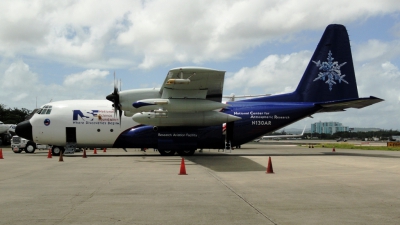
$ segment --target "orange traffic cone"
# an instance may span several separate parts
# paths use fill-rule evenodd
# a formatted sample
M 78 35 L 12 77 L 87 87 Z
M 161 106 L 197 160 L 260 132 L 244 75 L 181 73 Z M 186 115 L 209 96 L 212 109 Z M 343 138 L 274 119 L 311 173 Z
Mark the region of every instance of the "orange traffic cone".
M 94 150 L 93 154 L 97 154 L 97 151 L 95 147 Z
M 271 157 L 269 157 L 267 170 L 266 173 L 274 173 L 273 171 L 272 160 L 271 162 Z
M 104 147 L 103 152 L 106 152 L 106 148 L 105 149 Z
M 335 152 L 335 147 L 333 147 L 332 152 Z
M 0 147 L 0 159 L 4 159 L 3 156 L 2 149 Z
M 187 175 L 185 167 L 184 158 L 182 158 L 181 162 L 180 171 L 179 175 Z
M 83 152 L 83 157 L 81 158 L 87 158 L 86 151 L 86 149 L 84 149 Z
M 64 162 L 63 159 L 63 151 L 60 151 L 59 162 Z
M 48 154 L 47 158 L 52 158 L 52 153 L 50 148 L 49 147 Z

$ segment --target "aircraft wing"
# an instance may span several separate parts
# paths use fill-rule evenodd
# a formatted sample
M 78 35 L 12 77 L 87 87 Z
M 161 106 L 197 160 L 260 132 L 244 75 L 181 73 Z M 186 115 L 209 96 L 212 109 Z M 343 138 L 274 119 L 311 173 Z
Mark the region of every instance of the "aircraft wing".
M 225 71 L 220 71 L 206 68 L 196 67 L 183 67 L 179 68 L 172 69 L 168 72 L 167 76 L 160 90 L 161 99 L 162 98 L 166 99 L 171 98 L 188 98 L 205 99 L 218 102 L 222 102 L 222 96 L 224 81 Z
M 346 100 L 342 100 L 329 102 L 323 103 L 318 103 L 315 105 L 319 105 L 323 108 L 318 111 L 318 113 L 323 112 L 327 112 L 344 111 L 348 108 L 355 108 L 359 109 L 379 102 L 384 101 L 385 100 L 372 96 L 368 97 L 370 98 L 361 98 Z
M 122 107 L 125 111 L 125 115 L 132 116 L 132 119 L 138 123 L 155 126 L 165 127 L 166 126 L 209 126 L 221 124 L 241 119 L 242 118 L 236 116 L 219 112 L 220 109 L 229 106 L 221 103 L 224 81 L 225 71 L 220 71 L 211 69 L 195 67 L 183 67 L 169 70 L 166 78 L 156 96 L 146 97 L 140 90 L 135 93 L 134 92 L 116 93 L 115 96 L 110 96 L 110 99 L 115 99 L 118 94 Z M 134 97 L 139 99 L 133 101 Z

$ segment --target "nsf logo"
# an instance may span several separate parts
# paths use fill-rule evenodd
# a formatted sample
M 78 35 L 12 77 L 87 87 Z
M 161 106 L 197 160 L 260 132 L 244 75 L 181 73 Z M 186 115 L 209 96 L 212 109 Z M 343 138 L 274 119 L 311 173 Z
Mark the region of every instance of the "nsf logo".
M 51 125 L 50 124 L 50 119 L 46 118 L 44 121 L 44 125 L 47 126 Z
M 73 110 L 73 121 L 75 122 L 81 119 L 81 120 L 86 121 L 93 121 L 95 117 L 97 117 L 99 110 L 91 110 L 88 112 L 83 113 L 81 110 Z

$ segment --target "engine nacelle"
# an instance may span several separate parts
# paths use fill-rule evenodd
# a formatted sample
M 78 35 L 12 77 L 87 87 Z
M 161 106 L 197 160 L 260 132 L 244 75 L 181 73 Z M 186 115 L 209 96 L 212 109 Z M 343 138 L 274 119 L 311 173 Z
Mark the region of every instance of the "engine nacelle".
M 214 111 L 206 111 L 208 112 L 186 113 L 172 113 L 168 112 L 167 117 L 161 116 L 154 112 L 147 112 L 137 113 L 133 115 L 132 119 L 137 122 L 143 124 L 155 126 L 210 126 L 217 125 L 234 121 L 242 119 L 239 117 L 228 114 L 223 113 Z
M 159 89 L 151 88 L 148 88 L 144 89 L 136 89 L 123 91 L 119 91 L 118 95 L 119 95 L 120 104 L 122 105 L 121 109 L 133 112 L 132 109 L 134 110 L 134 109 L 131 104 L 141 99 L 146 99 L 159 98 L 161 97 L 159 92 L 160 90 Z

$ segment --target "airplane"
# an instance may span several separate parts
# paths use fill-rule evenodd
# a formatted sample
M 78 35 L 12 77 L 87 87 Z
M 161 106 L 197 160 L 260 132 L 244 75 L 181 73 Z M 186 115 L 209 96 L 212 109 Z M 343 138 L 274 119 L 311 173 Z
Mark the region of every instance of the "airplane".
M 160 88 L 138 89 L 121 91 L 115 86 L 113 92 L 106 97 L 107 100 L 76 100 L 52 102 L 42 106 L 32 118 L 17 125 L 16 133 L 20 136 L 33 141 L 53 145 L 53 154 L 63 151 L 71 154 L 76 147 L 150 148 L 156 148 L 161 155 L 193 155 L 197 149 L 228 149 L 232 146 L 238 146 L 251 141 L 267 133 L 272 132 L 316 113 L 344 111 L 348 108 L 363 108 L 384 100 L 373 96 L 359 98 L 347 29 L 343 25 L 333 24 L 327 27 L 295 91 L 288 93 L 222 103 L 223 90 L 225 71 L 196 67 L 186 67 L 171 69 Z M 226 133 L 223 133 L 223 123 L 226 123 Z
M 262 136 L 261 140 L 262 139 L 269 139 L 273 138 L 274 139 L 287 138 L 302 137 L 304 134 L 306 127 L 305 125 L 304 128 L 301 134 L 295 135 L 297 134 L 283 135 L 272 135 Z
M 0 122 L 0 135 L 2 142 L 3 146 L 4 145 L 10 144 L 10 140 L 15 131 L 16 125 L 14 124 L 4 124 L 1 120 Z
M 347 142 L 347 139 L 345 139 L 341 137 L 340 137 L 335 141 L 339 142 L 344 141 L 342 142 Z

